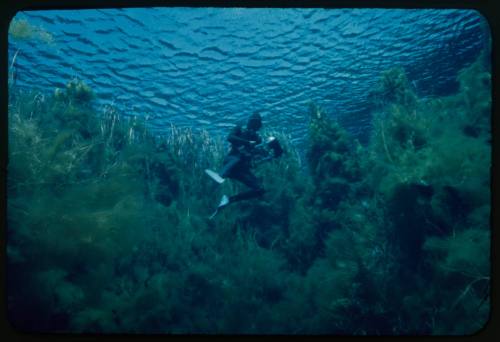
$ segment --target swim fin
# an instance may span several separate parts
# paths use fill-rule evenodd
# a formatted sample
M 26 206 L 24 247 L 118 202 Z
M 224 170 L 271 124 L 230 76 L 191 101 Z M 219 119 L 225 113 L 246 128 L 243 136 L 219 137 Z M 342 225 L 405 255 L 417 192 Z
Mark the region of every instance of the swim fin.
M 216 209 L 213 214 L 209 216 L 209 220 L 212 220 L 218 213 L 218 209 Z
M 229 203 L 229 198 L 227 195 L 223 195 L 223 196 L 218 206 L 214 212 L 209 218 L 210 220 L 212 219 L 218 214 L 219 210 L 220 209 L 228 205 Z
M 221 184 L 226 180 L 223 178 L 217 173 L 209 169 L 207 169 L 206 168 L 205 173 L 209 176 L 215 181 L 220 184 Z

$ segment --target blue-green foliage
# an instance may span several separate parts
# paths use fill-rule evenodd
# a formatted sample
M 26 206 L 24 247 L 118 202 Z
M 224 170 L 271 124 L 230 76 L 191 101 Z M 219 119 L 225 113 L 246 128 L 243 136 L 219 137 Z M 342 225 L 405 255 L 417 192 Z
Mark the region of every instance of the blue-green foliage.
M 172 127 L 167 136 L 155 137 L 149 133 L 146 122 L 117 114 L 112 107 L 97 114 L 92 89 L 77 79 L 52 94 L 16 93 L 9 106 L 8 221 L 7 241 L 9 318 L 15 327 L 29 331 L 168 333 L 399 334 L 469 334 L 483 327 L 489 314 L 490 114 L 490 76 L 480 59 L 459 74 L 460 91 L 456 95 L 424 101 L 414 93 L 402 68 L 385 71 L 371 98 L 374 103 L 373 132 L 369 144 L 362 146 L 322 109 L 312 104 L 310 111 L 309 144 L 307 150 L 307 173 L 285 133 L 275 132 L 288 152 L 280 159 L 261 166 L 257 172 L 268 192 L 262 199 L 238 203 L 223 210 L 213 222 L 207 219 L 222 193 L 241 191 L 241 186 L 228 181 L 219 188 L 202 174 L 205 168 L 221 164 L 224 153 L 224 142 L 207 134 Z

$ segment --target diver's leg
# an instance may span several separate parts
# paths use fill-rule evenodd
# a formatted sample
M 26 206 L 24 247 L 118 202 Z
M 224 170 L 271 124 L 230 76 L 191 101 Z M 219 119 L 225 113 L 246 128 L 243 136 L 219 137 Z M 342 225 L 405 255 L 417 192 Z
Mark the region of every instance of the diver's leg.
M 265 193 L 265 191 L 262 187 L 258 189 L 254 189 L 243 192 L 233 196 L 229 197 L 229 203 L 237 202 L 243 200 L 260 197 Z
M 227 195 L 223 195 L 223 196 L 218 206 L 209 218 L 210 219 L 212 219 L 218 214 L 219 210 L 223 208 L 229 204 L 229 198 Z
M 205 172 L 211 176 L 215 180 L 219 183 L 224 182 L 224 178 L 230 176 L 232 179 L 234 174 L 238 174 L 238 164 L 241 160 L 239 156 L 235 155 L 229 155 L 225 157 L 222 169 L 218 174 L 210 170 L 205 170 Z M 215 211 L 209 218 L 212 219 L 217 215 L 218 211 L 226 206 L 230 203 L 230 198 L 224 194 L 221 199 L 219 204 Z
M 219 175 L 224 178 L 225 178 L 230 174 L 233 169 L 240 161 L 240 157 L 239 157 L 235 155 L 229 155 L 224 159 L 224 164 L 220 171 L 219 170 Z
M 224 194 L 215 212 L 208 218 L 212 219 L 218 214 L 219 210 L 234 202 L 236 202 L 253 198 L 260 197 L 265 193 L 265 191 L 256 176 L 254 175 L 248 170 L 243 172 L 238 170 L 240 172 L 232 172 L 231 177 L 241 182 L 252 189 L 229 197 Z
M 245 200 L 253 198 L 260 197 L 265 193 L 265 191 L 257 177 L 249 171 L 242 173 L 238 174 L 235 178 L 250 188 L 252 189 L 233 196 L 229 197 L 229 203 Z
M 220 172 L 218 173 L 209 169 L 205 169 L 205 173 L 218 183 L 221 184 L 225 181 L 225 179 L 232 171 L 235 166 L 240 160 L 241 159 L 237 156 L 233 155 L 228 155 L 224 160 L 223 166 Z

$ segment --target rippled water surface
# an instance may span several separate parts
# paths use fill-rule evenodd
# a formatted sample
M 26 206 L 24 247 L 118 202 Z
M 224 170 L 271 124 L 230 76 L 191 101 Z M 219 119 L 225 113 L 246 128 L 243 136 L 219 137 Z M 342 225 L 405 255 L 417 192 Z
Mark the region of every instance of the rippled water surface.
M 222 134 L 227 134 L 227 127 L 256 110 L 263 112 L 265 126 L 288 130 L 296 140 L 301 141 L 307 128 L 309 102 L 314 101 L 325 108 L 330 115 L 340 117 L 349 129 L 361 136 L 369 126 L 369 105 L 366 95 L 378 80 L 381 72 L 397 65 L 404 66 L 420 97 L 442 95 L 455 90 L 457 71 L 471 63 L 485 43 L 484 19 L 478 12 L 470 10 L 302 9 L 196 8 L 129 8 L 125 9 L 29 11 L 17 13 L 15 19 L 25 19 L 51 36 L 50 41 L 18 39 L 9 35 L 9 59 L 19 50 L 16 62 L 18 86 L 39 88 L 49 91 L 63 86 L 74 77 L 81 78 L 95 90 L 100 106 L 111 102 L 127 115 L 147 115 L 153 128 L 162 131 L 172 124 L 207 129 Z

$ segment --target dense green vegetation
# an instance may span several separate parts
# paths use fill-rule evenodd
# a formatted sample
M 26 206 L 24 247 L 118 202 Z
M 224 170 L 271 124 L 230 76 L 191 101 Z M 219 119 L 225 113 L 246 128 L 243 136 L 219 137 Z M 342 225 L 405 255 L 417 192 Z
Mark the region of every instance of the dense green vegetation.
M 490 140 L 491 77 L 481 58 L 459 74 L 460 91 L 451 96 L 426 100 L 419 99 L 409 86 L 404 70 L 399 67 L 385 72 L 373 93 L 373 133 L 366 147 L 350 137 L 343 127 L 317 105 L 311 105 L 308 149 L 303 166 L 285 133 L 276 132 L 288 152 L 280 159 L 261 166 L 257 171 L 268 191 L 263 199 L 238 203 L 225 209 L 212 221 L 207 219 L 222 193 L 234 193 L 240 186 L 230 181 L 219 186 L 203 175 L 204 168 L 220 166 L 225 150 L 225 142 L 206 133 L 172 127 L 166 136 L 154 137 L 140 119 L 128 119 L 109 107 L 101 114 L 95 109 L 93 91 L 78 79 L 51 94 L 11 90 L 8 126 L 9 145 L 7 258 L 8 262 L 8 316 L 15 328 L 25 331 L 169 333 L 352 334 L 471 334 L 482 328 L 489 318 L 490 249 Z

